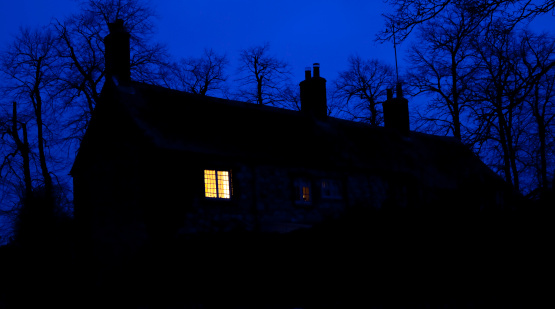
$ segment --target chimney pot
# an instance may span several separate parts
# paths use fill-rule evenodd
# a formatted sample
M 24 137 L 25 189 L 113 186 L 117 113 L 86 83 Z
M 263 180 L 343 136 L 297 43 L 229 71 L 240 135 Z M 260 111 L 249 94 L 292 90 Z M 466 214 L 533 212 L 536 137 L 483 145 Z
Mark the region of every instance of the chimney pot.
M 320 77 L 320 64 L 318 63 L 315 63 L 313 64 L 314 74 L 315 79 L 316 77 Z
M 115 19 L 117 20 L 113 23 L 108 23 L 109 32 L 111 33 L 115 33 L 120 32 L 118 33 L 125 32 L 124 23 L 125 22 L 121 19 Z
M 311 68 L 309 67 L 305 67 L 305 80 L 309 80 L 311 77 Z

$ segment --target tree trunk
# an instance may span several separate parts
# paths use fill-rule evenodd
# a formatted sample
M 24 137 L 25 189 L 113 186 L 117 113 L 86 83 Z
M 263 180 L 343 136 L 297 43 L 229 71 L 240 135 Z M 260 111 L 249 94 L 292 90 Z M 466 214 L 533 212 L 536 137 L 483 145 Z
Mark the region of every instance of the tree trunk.
M 262 93 L 262 80 L 257 78 L 258 82 L 257 83 L 257 103 L 261 105 L 263 104 Z
M 513 127 L 513 112 L 516 105 L 516 100 L 512 95 L 509 99 L 510 103 L 507 114 L 508 116 L 508 121 L 504 122 L 506 123 L 505 129 L 506 129 L 505 137 L 506 135 L 507 146 L 513 177 L 513 182 L 514 188 L 518 191 L 520 191 L 519 175 L 516 162 L 517 156 L 513 141 L 514 140 L 512 131 L 511 130 Z
M 370 113 L 371 117 L 370 120 L 371 125 L 378 126 L 377 115 L 377 111 L 375 102 L 373 98 L 371 97 L 369 97 L 369 103 Z
M 452 54 L 451 61 L 451 68 L 453 99 L 452 115 L 453 125 L 453 131 L 454 137 L 458 139 L 459 141 L 462 140 L 461 134 L 461 130 L 459 103 L 458 79 L 457 78 L 457 66 L 455 56 L 455 54 Z
M 32 182 L 30 168 L 30 150 L 26 125 L 25 123 L 21 123 L 23 136 L 23 142 L 19 137 L 18 131 L 17 110 L 17 104 L 14 100 L 13 105 L 12 130 L 12 136 L 21 154 L 23 161 L 24 178 L 25 192 L 25 199 L 32 198 L 33 192 Z
M 513 184 L 511 173 L 511 168 L 509 151 L 507 145 L 507 140 L 505 135 L 506 131 L 506 126 L 507 126 L 503 112 L 500 94 L 499 94 L 497 99 L 496 114 L 498 121 L 498 130 L 500 143 L 503 151 L 503 163 L 504 161 L 503 167 L 505 178 L 507 182 Z
M 532 105 L 532 109 L 535 120 L 538 130 L 538 138 L 540 143 L 540 147 L 539 151 L 540 153 L 540 184 L 543 189 L 547 189 L 549 187 L 548 183 L 547 174 L 547 164 L 546 151 L 547 147 L 546 142 L 546 127 L 545 122 L 543 116 L 540 112 L 539 107 L 539 86 L 537 83 L 535 86 L 534 97 Z
M 39 63 L 37 66 L 35 84 L 31 95 L 31 99 L 33 103 L 37 126 L 37 135 L 40 167 L 44 182 L 45 196 L 45 209 L 41 209 L 49 216 L 52 215 L 54 210 L 53 189 L 52 179 L 47 166 L 46 157 L 44 147 L 45 143 L 43 130 L 42 111 L 42 100 L 39 88 L 40 74 L 41 74 L 40 70 L 41 66 L 40 63 L 41 59 L 39 59 Z
M 540 158 L 541 180 L 541 185 L 543 189 L 548 189 L 547 166 L 546 151 L 547 147 L 546 142 L 546 130 L 545 125 L 543 122 L 543 117 L 542 119 L 538 119 L 538 132 L 540 143 Z

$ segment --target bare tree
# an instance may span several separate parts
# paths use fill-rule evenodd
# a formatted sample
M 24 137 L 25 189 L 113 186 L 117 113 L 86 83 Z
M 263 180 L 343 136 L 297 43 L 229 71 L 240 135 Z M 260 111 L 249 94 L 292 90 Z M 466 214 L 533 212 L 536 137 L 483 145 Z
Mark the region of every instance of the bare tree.
M 291 76 L 289 65 L 273 56 L 269 55 L 269 51 L 270 47 L 268 42 L 261 46 L 257 46 L 245 49 L 240 52 L 239 65 L 238 71 L 241 76 L 238 80 L 240 89 L 238 96 L 247 101 L 258 104 L 275 105 L 279 105 L 283 99 L 281 95 L 282 90 L 286 87 L 290 80 Z
M 25 196 L 23 197 L 27 198 L 31 197 L 33 193 L 33 188 L 31 174 L 31 147 L 29 141 L 29 136 L 27 128 L 27 123 L 19 118 L 17 114 L 17 102 L 14 101 L 12 107 L 11 127 L 7 125 L 5 131 L 9 135 L 15 144 L 15 148 L 13 153 L 9 154 L 5 157 L 4 163 L 7 163 L 10 156 L 20 155 L 22 160 L 23 180 Z M 21 132 L 21 138 L 20 135 L 20 130 Z
M 383 113 L 379 105 L 385 101 L 386 97 L 386 89 L 394 85 L 394 81 L 395 75 L 392 67 L 381 62 L 375 59 L 365 60 L 358 56 L 349 56 L 348 61 L 349 67 L 346 71 L 340 72 L 339 77 L 334 83 L 333 99 L 335 103 L 339 103 L 342 107 L 342 111 L 347 114 L 349 119 L 367 122 L 376 126 L 383 124 Z
M 83 9 L 78 13 L 63 21 L 55 21 L 56 34 L 60 39 L 60 43 L 57 47 L 58 56 L 64 65 L 64 74 L 60 76 L 66 92 L 65 108 L 71 109 L 74 117 L 68 120 L 68 128 L 73 128 L 70 137 L 80 139 L 83 134 L 100 94 L 105 79 L 104 38 L 109 33 L 108 24 L 120 19 L 124 20 L 125 27 L 131 36 L 131 65 L 132 75 L 134 80 L 152 83 L 160 83 L 159 68 L 167 64 L 167 52 L 164 46 L 157 44 L 149 44 L 154 33 L 154 25 L 152 21 L 154 12 L 147 2 L 140 0 L 85 0 L 81 2 Z
M 125 20 L 125 26 L 131 35 L 132 75 L 135 80 L 154 83 L 159 82 L 158 67 L 165 64 L 166 54 L 164 46 L 148 43 L 153 33 L 153 12 L 144 0 L 81 0 L 83 11 L 67 19 L 35 30 L 23 29 L 6 49 L 0 53 L 0 73 L 3 79 L 0 106 L 0 132 L 2 136 L 0 154 L 2 159 L 0 171 L 2 190 L 13 197 L 9 198 L 2 194 L 2 203 L 21 203 L 32 195 L 33 204 L 44 206 L 38 211 L 46 216 L 52 215 L 61 196 L 67 196 L 63 189 L 68 165 L 72 163 L 73 146 L 62 141 L 75 141 L 82 137 L 100 94 L 100 89 L 104 83 L 104 38 L 108 33 L 108 24 L 120 19 Z M 61 159 L 62 153 L 68 157 Z
M 529 86 L 532 90 L 529 96 L 525 98 L 528 110 L 524 111 L 531 115 L 530 119 L 533 127 L 527 130 L 528 135 L 526 141 L 530 142 L 529 151 L 529 165 L 534 171 L 537 181 L 537 186 L 545 191 L 549 188 L 549 182 L 551 178 L 549 174 L 555 167 L 555 147 L 553 139 L 555 132 L 555 71 L 553 68 L 553 61 L 555 58 L 555 46 L 554 39 L 545 35 L 534 35 L 526 31 L 521 38 L 521 53 L 522 63 L 519 74 L 528 76 L 536 74 L 539 78 Z
M 409 62 L 411 66 L 407 76 L 407 82 L 416 90 L 415 95 L 422 93 L 430 95 L 431 99 L 425 104 L 426 113 L 419 117 L 420 122 L 434 134 L 451 135 L 463 141 L 463 124 L 462 117 L 467 106 L 472 103 L 472 87 L 477 69 L 477 64 L 474 60 L 474 53 L 471 42 L 478 35 L 483 18 L 474 14 L 470 14 L 462 7 L 454 5 L 445 10 L 433 20 L 423 25 L 418 29 L 418 43 L 412 45 L 409 51 Z M 472 144 L 467 135 L 464 140 L 465 144 Z
M 525 102 L 532 96 L 537 84 L 554 66 L 552 52 L 541 51 L 542 47 L 533 42 L 531 33 L 523 32 L 517 37 L 512 30 L 504 27 L 502 23 L 497 23 L 492 27 L 488 28 L 475 43 L 474 49 L 479 59 L 481 66 L 480 78 L 475 85 L 477 98 L 480 102 L 476 116 L 484 130 L 484 136 L 490 145 L 488 149 L 494 154 L 488 157 L 495 164 L 496 157 L 500 161 L 499 165 L 507 182 L 512 183 L 517 190 L 521 189 L 521 174 L 526 172 L 527 166 L 527 155 L 531 146 L 526 146 L 531 132 L 530 124 L 533 118 L 533 113 L 527 110 Z
M 9 197 L 2 200 L 1 209 L 6 211 L 16 232 L 18 242 L 44 240 L 53 224 L 56 217 L 58 190 L 62 181 L 56 177 L 56 173 L 67 166 L 68 160 L 58 160 L 60 139 L 63 134 L 60 109 L 58 103 L 64 89 L 61 85 L 60 78 L 64 73 L 62 63 L 57 55 L 56 46 L 59 42 L 49 26 L 35 29 L 22 29 L 5 51 L 1 52 L 0 73 L 3 79 L 2 88 L 1 114 L 2 122 L 2 143 L 9 147 L 0 149 L 0 154 L 4 160 L 0 169 L 2 194 L 8 193 Z
M 4 236 L 12 234 L 9 227 L 3 226 L 2 222 L 15 222 L 16 220 L 19 208 L 19 202 L 31 198 L 33 194 L 33 188 L 31 172 L 31 146 L 29 142 L 29 136 L 27 128 L 28 117 L 18 117 L 17 110 L 17 104 L 14 100 L 11 112 L 5 109 L 8 104 L 0 104 L 0 145 L 2 160 L 0 163 L 0 235 L 4 234 Z M 0 244 L 2 243 L 2 239 L 0 239 Z
M 480 39 L 475 42 L 475 49 L 481 64 L 481 76 L 479 81 L 476 85 L 477 91 L 477 98 L 482 105 L 477 117 L 483 122 L 486 129 L 484 137 L 489 142 L 490 160 L 493 159 L 492 164 L 500 167 L 507 182 L 513 184 L 518 190 L 519 186 L 518 172 L 516 166 L 516 162 L 513 125 L 516 107 L 506 100 L 506 88 L 514 75 L 512 71 L 514 56 L 514 39 L 512 32 L 502 27 L 498 27 L 485 32 Z M 494 163 L 499 158 L 503 163 Z
M 22 29 L 18 36 L 3 55 L 0 69 L 7 78 L 4 94 L 20 101 L 21 105 L 25 105 L 32 111 L 33 121 L 36 127 L 36 142 L 42 179 L 45 190 L 46 196 L 52 196 L 53 188 L 52 178 L 50 173 L 46 147 L 50 141 L 46 135 L 51 133 L 45 122 L 45 114 L 53 111 L 52 105 L 59 92 L 59 77 L 62 73 L 55 47 L 57 40 L 49 28 L 32 30 L 28 29 Z M 17 122 L 17 109 L 14 105 L 12 118 Z M 17 143 L 16 132 L 12 132 L 12 136 Z M 16 131 L 13 125 L 11 131 Z
M 536 171 L 539 187 L 546 191 L 550 186 L 549 183 L 553 176 L 555 164 L 555 146 L 554 142 L 555 130 L 555 74 L 551 72 L 536 85 L 532 97 L 528 101 L 534 117 L 534 122 L 536 126 L 537 138 L 537 142 L 536 147 L 533 158 L 537 158 L 533 165 Z
M 225 73 L 225 69 L 229 62 L 226 55 L 219 55 L 211 49 L 205 49 L 203 55 L 198 58 L 185 58 L 180 60 L 179 63 L 175 63 L 164 69 L 166 71 L 162 78 L 165 85 L 169 88 L 186 91 L 197 94 L 205 95 L 209 92 L 221 93 L 225 93 L 225 83 L 228 77 Z
M 493 169 L 497 171 L 518 190 L 530 191 L 534 185 L 531 180 L 537 175 L 537 186 L 546 187 L 550 169 L 548 160 L 550 127 L 544 125 L 545 120 L 551 123 L 549 77 L 555 64 L 549 52 L 549 44 L 540 43 L 539 36 L 519 30 L 519 22 L 554 9 L 555 1 L 420 1 L 393 1 L 396 11 L 388 16 L 388 30 L 380 34 L 381 41 L 395 37 L 403 40 L 416 28 L 419 45 L 411 46 L 410 61 L 414 64 L 406 79 L 417 92 L 431 94 L 432 98 L 420 112 L 420 123 L 436 134 L 451 134 L 474 148 Z
M 377 39 L 381 41 L 387 40 L 391 40 L 395 33 L 397 40 L 401 41 L 407 38 L 410 33 L 419 25 L 424 24 L 436 18 L 445 10 L 454 5 L 462 6 L 468 13 L 485 16 L 495 14 L 502 14 L 505 21 L 509 23 L 513 26 L 520 21 L 533 18 L 538 15 L 552 11 L 555 7 L 555 0 L 541 0 L 537 1 L 521 0 L 496 0 L 492 1 L 474 0 L 467 0 L 463 1 L 455 0 L 388 0 L 395 10 L 391 13 L 382 15 L 386 18 L 386 25 L 385 30 L 378 34 Z

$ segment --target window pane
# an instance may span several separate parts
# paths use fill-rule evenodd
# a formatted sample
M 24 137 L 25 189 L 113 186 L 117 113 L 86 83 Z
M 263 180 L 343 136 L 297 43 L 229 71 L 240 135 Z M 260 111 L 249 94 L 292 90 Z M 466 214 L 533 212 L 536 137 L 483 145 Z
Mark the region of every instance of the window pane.
M 205 197 L 213 198 L 217 198 L 216 183 L 216 175 L 215 170 L 205 170 L 204 173 L 205 193 Z
M 310 190 L 308 186 L 303 186 L 302 189 L 302 200 L 306 202 L 309 202 L 310 200 Z
M 221 198 L 229 199 L 230 197 L 230 189 L 229 172 L 227 171 L 219 171 L 217 172 L 218 180 L 218 197 Z

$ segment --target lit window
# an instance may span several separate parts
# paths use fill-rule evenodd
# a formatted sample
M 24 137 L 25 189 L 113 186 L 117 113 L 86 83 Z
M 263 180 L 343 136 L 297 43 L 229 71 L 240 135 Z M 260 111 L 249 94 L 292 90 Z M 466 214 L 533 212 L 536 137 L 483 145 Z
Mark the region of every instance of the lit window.
M 311 194 L 311 189 L 310 182 L 305 179 L 298 179 L 296 180 L 295 181 L 295 200 L 298 202 L 305 203 L 309 203 L 312 201 Z
M 229 171 L 208 170 L 204 170 L 205 197 L 209 198 L 213 198 L 230 199 L 231 195 L 230 175 Z
M 302 189 L 302 200 L 306 202 L 309 202 L 310 200 L 310 188 L 307 186 L 303 186 Z

